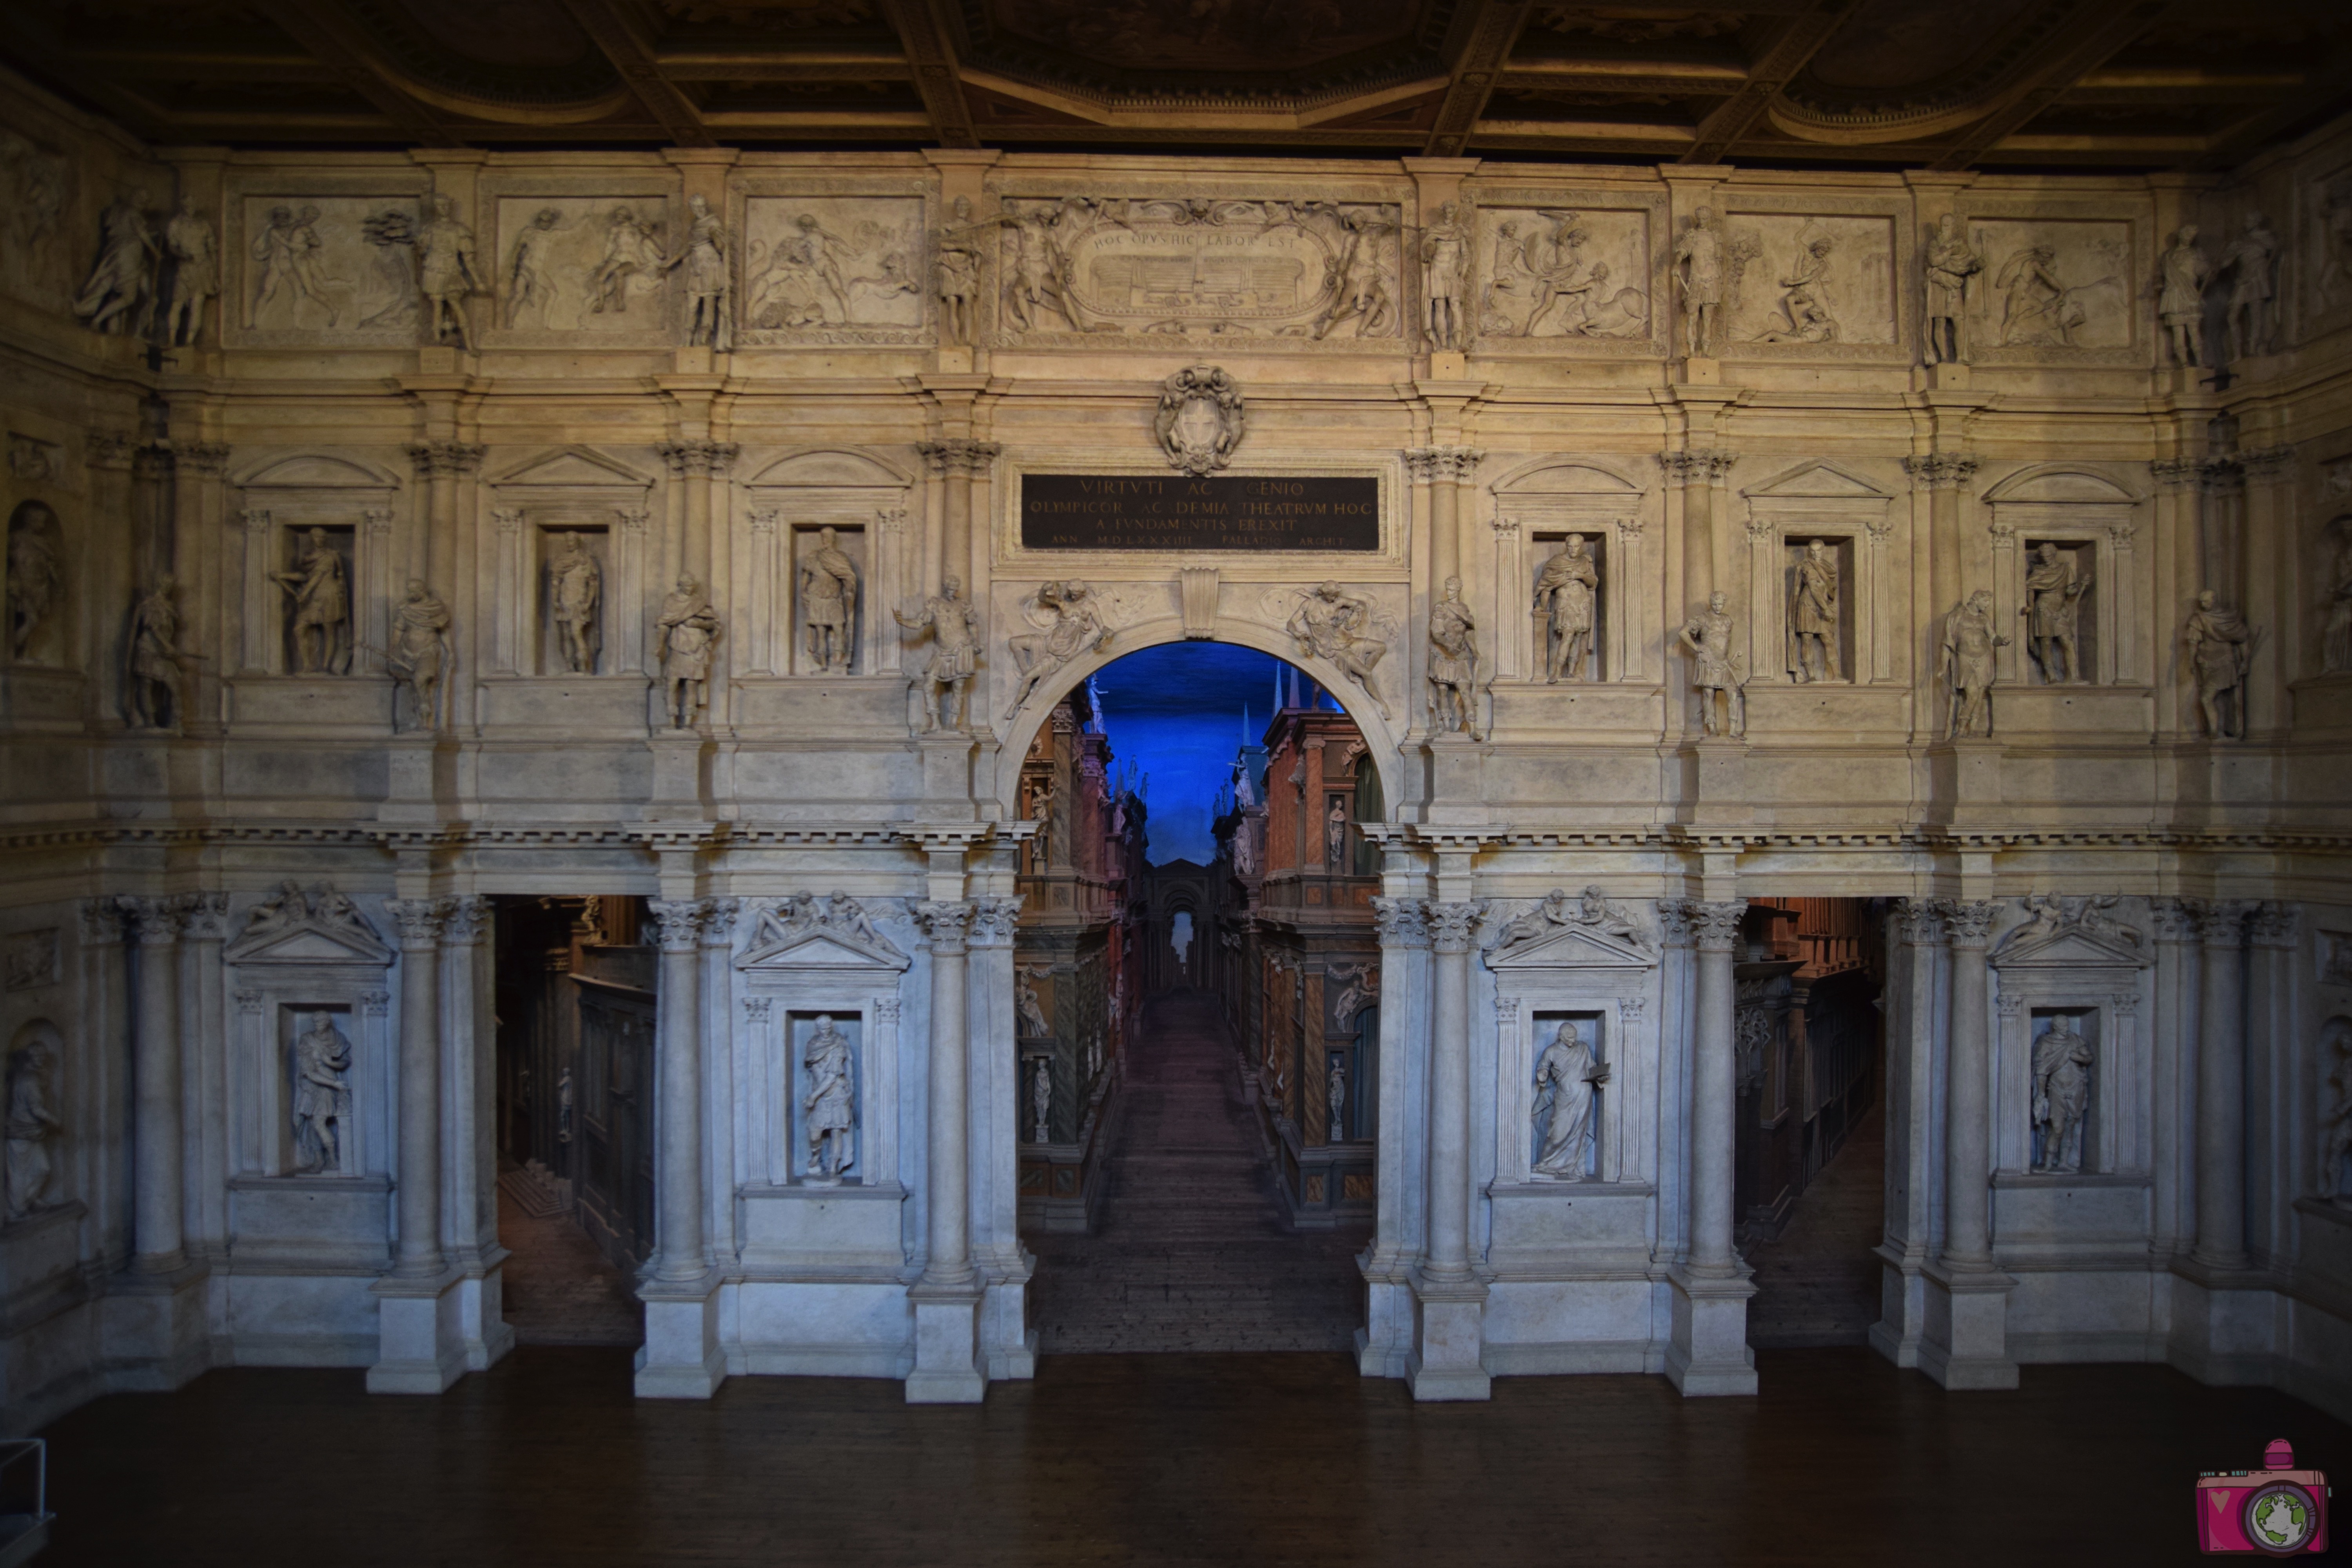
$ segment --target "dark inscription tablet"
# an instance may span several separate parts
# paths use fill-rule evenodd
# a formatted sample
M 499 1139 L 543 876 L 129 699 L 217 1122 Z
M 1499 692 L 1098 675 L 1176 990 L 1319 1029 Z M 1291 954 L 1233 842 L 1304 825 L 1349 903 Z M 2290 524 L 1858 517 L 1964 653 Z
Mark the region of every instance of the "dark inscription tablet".
M 1380 548 L 1379 487 L 1376 477 L 1284 478 L 1025 474 L 1021 480 L 1022 546 L 1034 550 L 1093 550 L 1375 552 Z

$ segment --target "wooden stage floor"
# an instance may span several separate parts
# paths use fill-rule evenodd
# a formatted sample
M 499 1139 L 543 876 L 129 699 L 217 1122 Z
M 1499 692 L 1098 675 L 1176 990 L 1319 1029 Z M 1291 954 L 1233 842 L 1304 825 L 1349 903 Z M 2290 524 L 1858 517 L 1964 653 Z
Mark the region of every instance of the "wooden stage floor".
M 362 1565 L 930 1564 L 1477 1564 L 1653 1563 L 1923 1564 L 2163 1563 L 2192 1561 L 2190 1487 L 2199 1469 L 2254 1466 L 2268 1438 L 2290 1437 L 2301 1460 L 2352 1482 L 2352 1430 L 2274 1391 L 2207 1389 L 2168 1369 L 2140 1366 L 2027 1368 L 2018 1393 L 1951 1394 L 1857 1348 L 1760 1352 L 1761 1396 L 1684 1402 L 1661 1377 L 1497 1379 L 1491 1405 L 1415 1406 L 1397 1382 L 1363 1380 L 1334 1354 L 1046 1356 L 1034 1384 L 994 1384 L 982 1407 L 908 1407 L 895 1382 L 766 1378 L 732 1379 L 709 1403 L 635 1402 L 627 1351 L 527 1346 L 438 1399 L 367 1396 L 359 1372 L 225 1369 L 169 1395 L 115 1394 L 79 1409 L 47 1429 L 55 1540 L 42 1564 Z

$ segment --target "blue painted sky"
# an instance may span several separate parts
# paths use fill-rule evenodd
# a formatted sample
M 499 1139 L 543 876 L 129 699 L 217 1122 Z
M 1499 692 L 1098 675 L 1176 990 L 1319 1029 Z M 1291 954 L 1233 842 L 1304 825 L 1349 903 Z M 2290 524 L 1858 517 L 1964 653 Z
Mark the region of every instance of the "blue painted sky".
M 1155 865 L 1181 858 L 1207 863 L 1214 850 L 1210 830 L 1218 795 L 1229 780 L 1235 752 L 1247 740 L 1262 737 L 1274 708 L 1276 671 L 1290 671 L 1285 661 L 1244 647 L 1202 641 L 1156 646 L 1129 655 L 1101 669 L 1094 679 L 1116 769 L 1148 775 L 1148 858 Z M 1301 696 L 1314 689 L 1302 675 Z

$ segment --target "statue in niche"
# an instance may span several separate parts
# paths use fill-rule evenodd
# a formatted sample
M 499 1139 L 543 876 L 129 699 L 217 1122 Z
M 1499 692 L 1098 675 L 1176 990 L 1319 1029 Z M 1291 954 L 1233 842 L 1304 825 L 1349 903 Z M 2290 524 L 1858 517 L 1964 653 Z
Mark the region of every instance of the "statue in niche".
M 144 324 L 143 312 L 152 300 L 154 271 L 162 252 L 145 215 L 148 197 L 144 190 L 133 190 L 111 202 L 101 215 L 99 256 L 79 295 L 72 301 L 72 311 L 91 331 L 134 335 Z
M 5 1079 L 5 1170 L 6 1219 L 15 1223 L 52 1205 L 47 1196 L 55 1172 L 50 1144 L 63 1134 L 64 1124 L 52 1110 L 50 1081 L 58 1063 L 57 1050 L 45 1039 L 36 1039 L 9 1057 Z
M 1327 1128 L 1327 1142 L 1332 1143 L 1347 1142 L 1346 1109 L 1348 1082 L 1344 1058 L 1339 1053 L 1329 1053 L 1328 1058 L 1326 1092 L 1328 1115 Z
M 347 674 L 352 654 L 349 589 L 345 562 L 323 528 L 310 529 L 293 568 L 270 574 L 291 597 L 291 625 L 299 674 Z
M 828 1015 L 817 1017 L 802 1056 L 806 1085 L 803 1097 L 803 1135 L 806 1145 L 805 1174 L 815 1183 L 835 1184 L 855 1162 L 854 1060 L 851 1045 Z
M 1164 382 L 1153 426 L 1155 437 L 1172 467 L 1198 478 L 1226 467 L 1245 433 L 1246 407 L 1237 384 L 1224 370 L 1200 364 L 1172 373 Z
M 1423 283 L 1424 331 L 1433 348 L 1459 350 L 1464 340 L 1463 302 L 1469 242 L 1459 202 L 1442 203 L 1423 237 L 1420 249 Z
M 1834 242 L 1827 233 L 1818 234 L 1804 245 L 1792 273 L 1779 279 L 1784 292 L 1782 306 L 1788 326 L 1769 331 L 1758 337 L 1760 343 L 1835 342 L 1838 330 L 1825 298 Z
M 592 313 L 626 313 L 631 280 L 642 279 L 651 282 L 667 268 L 657 226 L 639 220 L 630 207 L 614 207 L 607 222 L 605 244 L 603 255 L 592 269 L 587 281 Z
M 2272 345 L 2273 311 L 2281 243 L 2260 211 L 2248 212 L 2241 233 L 2225 247 L 2214 275 L 2231 274 L 2227 319 L 2231 359 L 2235 360 L 2269 353 Z
M 1339 216 L 1344 232 L 1339 261 L 1333 266 L 1339 280 L 1336 294 L 1310 334 L 1315 341 L 1324 341 L 1337 326 L 1354 320 L 1356 338 L 1386 336 L 1395 321 L 1388 282 L 1381 267 L 1379 241 L 1393 226 L 1366 211 L 1342 211 Z
M 1790 608 L 1790 625 L 1794 655 L 1790 672 L 1801 684 L 1839 679 L 1843 669 L 1840 625 L 1838 562 L 1827 541 L 1817 538 L 1810 542 L 1797 563 Z
M 426 219 L 417 226 L 414 240 L 417 258 L 418 289 L 428 309 L 427 331 L 436 343 L 453 333 L 460 349 L 471 350 L 469 324 L 462 302 L 467 294 L 486 292 L 478 271 L 473 231 L 455 216 L 454 204 L 446 195 L 436 194 L 429 200 Z
M 2178 365 L 2193 368 L 2201 365 L 2204 293 L 2212 270 L 2196 242 L 2199 231 L 2194 225 L 2183 225 L 2160 259 L 2158 312 L 2173 359 Z
M 2352 672 L 2352 513 L 2336 518 L 2330 525 L 2336 540 L 2322 647 L 2323 672 L 2333 674 Z
M 1034 780 L 1029 793 L 1028 817 L 1038 825 L 1031 839 L 1032 866 L 1041 875 L 1051 868 L 1054 833 L 1054 812 L 1057 792 L 1054 778 L 1048 774 Z
M 2091 585 L 2090 574 L 2079 572 L 2074 555 L 2046 541 L 2039 546 L 2024 582 L 2029 603 L 2020 613 L 2028 618 L 2029 648 L 2045 684 L 2082 684 L 2085 679 L 2080 662 L 2077 636 L 2082 598 Z
M 198 340 L 202 331 L 206 300 L 220 293 L 219 243 L 212 220 L 198 211 L 194 195 L 184 195 L 177 212 L 166 223 L 163 240 L 173 263 L 171 292 L 165 308 L 164 334 L 173 345 L 191 345 Z
M 2078 1173 L 2084 1167 L 2083 1142 L 2095 1054 L 2088 1039 L 2080 1033 L 2072 1015 L 2059 1014 L 2034 1045 L 2032 1055 L 2033 1087 L 2032 1118 L 2039 1153 L 2032 1169 L 2042 1173 Z
M 1015 967 L 1015 1000 L 1021 1032 L 1036 1037 L 1052 1037 L 1054 1030 L 1044 1011 L 1036 982 L 1050 975 L 1049 966 L 1023 964 Z
M 554 249 L 562 216 L 558 208 L 541 208 L 516 237 L 508 264 L 505 327 L 514 329 L 526 307 L 536 308 L 542 324 L 554 287 L 549 273 L 550 253 Z
M 296 1143 L 296 1174 L 343 1174 L 343 1137 L 351 1118 L 351 1099 L 345 1078 L 352 1060 L 351 1043 L 336 1026 L 330 1013 L 313 1013 L 309 1029 L 297 1037 L 295 1049 L 293 1123 Z
M 1969 280 L 1983 269 L 1983 262 L 1959 230 L 1958 215 L 1947 212 L 1940 216 L 1925 249 L 1927 355 L 1927 363 L 1959 363 L 1965 361 L 1964 325 Z
M 1428 626 L 1428 679 L 1434 727 L 1442 733 L 1465 732 L 1475 741 L 1483 741 L 1475 718 L 1477 662 L 1475 616 L 1463 598 L 1460 578 L 1447 577 L 1440 597 L 1431 607 Z
M 1946 616 L 1939 649 L 1938 671 L 1948 680 L 1951 706 L 1948 739 L 1991 734 L 1990 692 L 1996 678 L 1996 650 L 2011 640 L 1995 631 L 1992 619 L 1992 596 L 1989 590 L 1979 589 Z
M 2317 1189 L 2318 1196 L 2342 1204 L 2352 1201 L 2352 1172 L 2347 1172 L 2347 1161 L 2352 1161 L 2352 1028 L 2339 1020 L 2329 1025 L 2329 1032 L 2335 1036 L 2336 1066 L 2326 1080 L 2334 1090 L 2333 1100 L 2322 1110 Z
M 1335 795 L 1331 798 L 1325 820 L 1325 857 L 1327 867 L 1335 874 L 1343 874 L 1347 868 L 1347 857 L 1349 818 L 1344 799 Z
M 1574 1020 L 1564 1020 L 1538 1057 L 1535 1073 L 1536 1096 L 1532 1117 L 1540 1132 L 1534 1173 L 1549 1178 L 1578 1183 L 1589 1179 L 1597 1131 L 1593 1115 L 1599 1087 L 1609 1079 L 1611 1068 L 1597 1059 Z
M 1723 300 L 1724 261 L 1722 235 L 1711 208 L 1700 207 L 1693 215 L 1690 225 L 1676 242 L 1673 274 L 1685 318 L 1687 352 L 1691 357 L 1710 357 Z
M 1081 580 L 1052 581 L 1042 584 L 1034 598 L 1040 611 L 1051 617 L 1040 633 L 1013 637 L 1007 644 L 1022 674 L 1016 694 L 1003 716 L 1008 722 L 1043 681 L 1085 651 L 1108 651 L 1116 632 L 1103 622 L 1090 586 Z
M 1033 1058 L 1030 1095 L 1033 1121 L 1032 1143 L 1042 1144 L 1049 1142 L 1053 1087 L 1050 1057 L 1041 1054 Z
M 1595 626 L 1595 606 L 1599 579 L 1597 563 L 1591 558 L 1587 536 L 1571 533 L 1561 550 L 1547 562 L 1535 586 L 1535 610 L 1548 614 L 1547 683 L 1557 683 L 1564 678 L 1580 683 L 1584 679 Z
M 808 657 L 820 673 L 849 673 L 852 668 L 858 578 L 853 561 L 837 544 L 837 530 L 827 526 L 820 531 L 817 547 L 803 558 L 799 568 L 801 602 Z
M 937 289 L 940 310 L 941 342 L 963 346 L 972 342 L 975 324 L 974 310 L 979 291 L 982 256 L 981 237 L 995 226 L 973 223 L 970 196 L 958 195 L 952 205 L 953 223 L 940 231 L 937 246 Z
M 54 510 L 43 502 L 28 501 L 18 509 L 9 529 L 7 546 L 7 595 L 10 622 L 10 644 L 14 658 L 25 660 L 35 635 L 57 606 L 64 580 L 59 547 L 62 527 Z
M 1337 581 L 1325 581 L 1305 595 L 1285 626 L 1301 657 L 1318 656 L 1340 668 L 1367 696 L 1384 721 L 1393 721 L 1393 716 L 1373 683 L 1373 672 L 1388 648 L 1385 641 L 1370 633 L 1370 608 L 1368 601 L 1347 595 Z
M 572 673 L 595 674 L 601 646 L 601 568 L 578 532 L 568 532 L 548 567 L 550 611 L 557 631 L 560 655 Z
M 2243 617 L 2220 605 L 2212 589 L 2201 590 L 2181 632 L 2182 649 L 2197 681 L 2199 711 L 2206 735 L 2217 739 L 2243 739 L 2246 722 L 2246 685 L 2251 661 L 2252 634 Z
M 1744 682 L 1733 640 L 1735 623 L 1727 609 L 1727 595 L 1718 590 L 1710 595 L 1708 609 L 1685 623 L 1677 635 L 1693 662 L 1692 684 L 1699 694 L 1703 733 L 1710 737 L 1742 738 L 1745 732 Z
M 173 599 L 176 581 L 167 575 L 133 609 L 130 631 L 126 677 L 126 717 L 133 729 L 163 730 L 180 721 L 182 706 L 180 692 L 183 665 L 194 657 L 178 649 L 179 620 Z
M 402 692 L 409 695 L 410 729 L 437 731 L 441 725 L 440 698 L 453 657 L 447 636 L 452 618 L 446 605 L 422 580 L 411 579 L 406 585 L 405 598 L 394 614 L 385 667 L 394 680 L 395 730 Z
M 707 199 L 698 193 L 688 197 L 690 217 L 686 245 L 664 265 L 664 271 L 683 268 L 690 314 L 688 343 L 724 353 L 731 349 L 731 327 L 726 304 L 729 290 L 728 237 L 723 223 L 710 211 Z
M 925 599 L 920 612 L 912 618 L 893 607 L 893 617 L 902 628 L 914 631 L 929 630 L 933 644 L 930 658 L 913 681 L 922 689 L 926 733 L 944 729 L 958 733 L 966 729 L 969 685 L 976 671 L 978 615 L 961 596 L 961 579 L 951 574 L 943 579 L 940 594 Z
M 665 599 L 656 627 L 663 642 L 663 662 L 667 689 L 666 710 L 675 730 L 687 730 L 707 704 L 714 647 L 721 624 L 697 578 L 687 574 L 677 579 L 675 589 Z

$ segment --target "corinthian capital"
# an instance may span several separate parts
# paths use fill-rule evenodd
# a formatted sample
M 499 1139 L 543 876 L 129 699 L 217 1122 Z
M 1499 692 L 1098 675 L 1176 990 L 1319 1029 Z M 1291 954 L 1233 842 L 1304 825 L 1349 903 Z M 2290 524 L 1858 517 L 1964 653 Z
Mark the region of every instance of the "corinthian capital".
M 429 441 L 409 445 L 407 450 L 417 474 L 425 478 L 454 477 L 478 471 L 487 450 L 484 445 L 452 441 Z
M 1903 460 L 1903 466 L 1916 488 L 1933 490 L 1964 489 L 1970 483 L 1979 467 L 1979 459 L 1973 456 L 1960 453 L 1939 452 L 1906 457 Z
M 399 927 L 402 948 L 406 951 L 430 951 L 436 946 L 442 931 L 451 913 L 455 900 L 447 898 L 393 899 L 385 900 L 384 909 Z
M 2200 936 L 2207 947 L 2237 946 L 2244 941 L 2248 920 L 2261 908 L 2259 900 L 2223 899 L 2200 901 L 2195 910 Z
M 115 900 L 116 906 L 131 927 L 141 944 L 160 945 L 177 942 L 184 924 L 187 910 L 178 896 L 148 897 L 121 896 Z
M 934 474 L 985 479 L 992 473 L 994 461 L 1001 455 L 1002 447 L 997 443 L 958 437 L 921 442 L 919 448 Z
M 1943 921 L 1937 900 L 1925 899 L 1904 899 L 1895 901 L 1895 913 L 1899 941 L 1915 947 L 1931 945 L 1942 939 Z
M 480 895 L 463 895 L 446 900 L 445 941 L 451 945 L 472 945 L 478 942 L 489 928 L 491 910 L 489 899 Z
M 1685 900 L 1681 907 L 1689 922 L 1695 946 L 1701 952 L 1729 952 L 1735 943 L 1748 907 L 1747 900 Z
M 910 906 L 909 913 L 922 930 L 933 952 L 939 955 L 961 955 L 967 952 L 970 929 L 978 910 L 971 900 L 920 901 Z
M 1954 948 L 1980 948 L 1985 946 L 1991 928 L 2002 907 L 1999 900 L 1965 900 L 1946 899 L 1936 900 L 1937 911 L 1942 919 Z
M 664 952 L 691 952 L 696 950 L 706 912 L 704 901 L 696 900 L 648 900 L 647 910 L 656 924 L 659 946 Z
M 1014 939 L 1022 900 L 1019 896 L 981 898 L 971 900 L 974 910 L 970 939 L 973 945 L 990 947 L 1009 945 Z
M 1415 900 L 1376 897 L 1373 901 L 1378 936 L 1381 945 L 1410 948 L 1425 947 L 1428 942 L 1428 932 L 1420 904 Z
M 1431 900 L 1424 904 L 1423 911 L 1432 946 L 1436 952 L 1444 953 L 1468 952 L 1475 945 L 1475 930 L 1486 910 L 1486 900 L 1475 900 L 1456 902 Z

